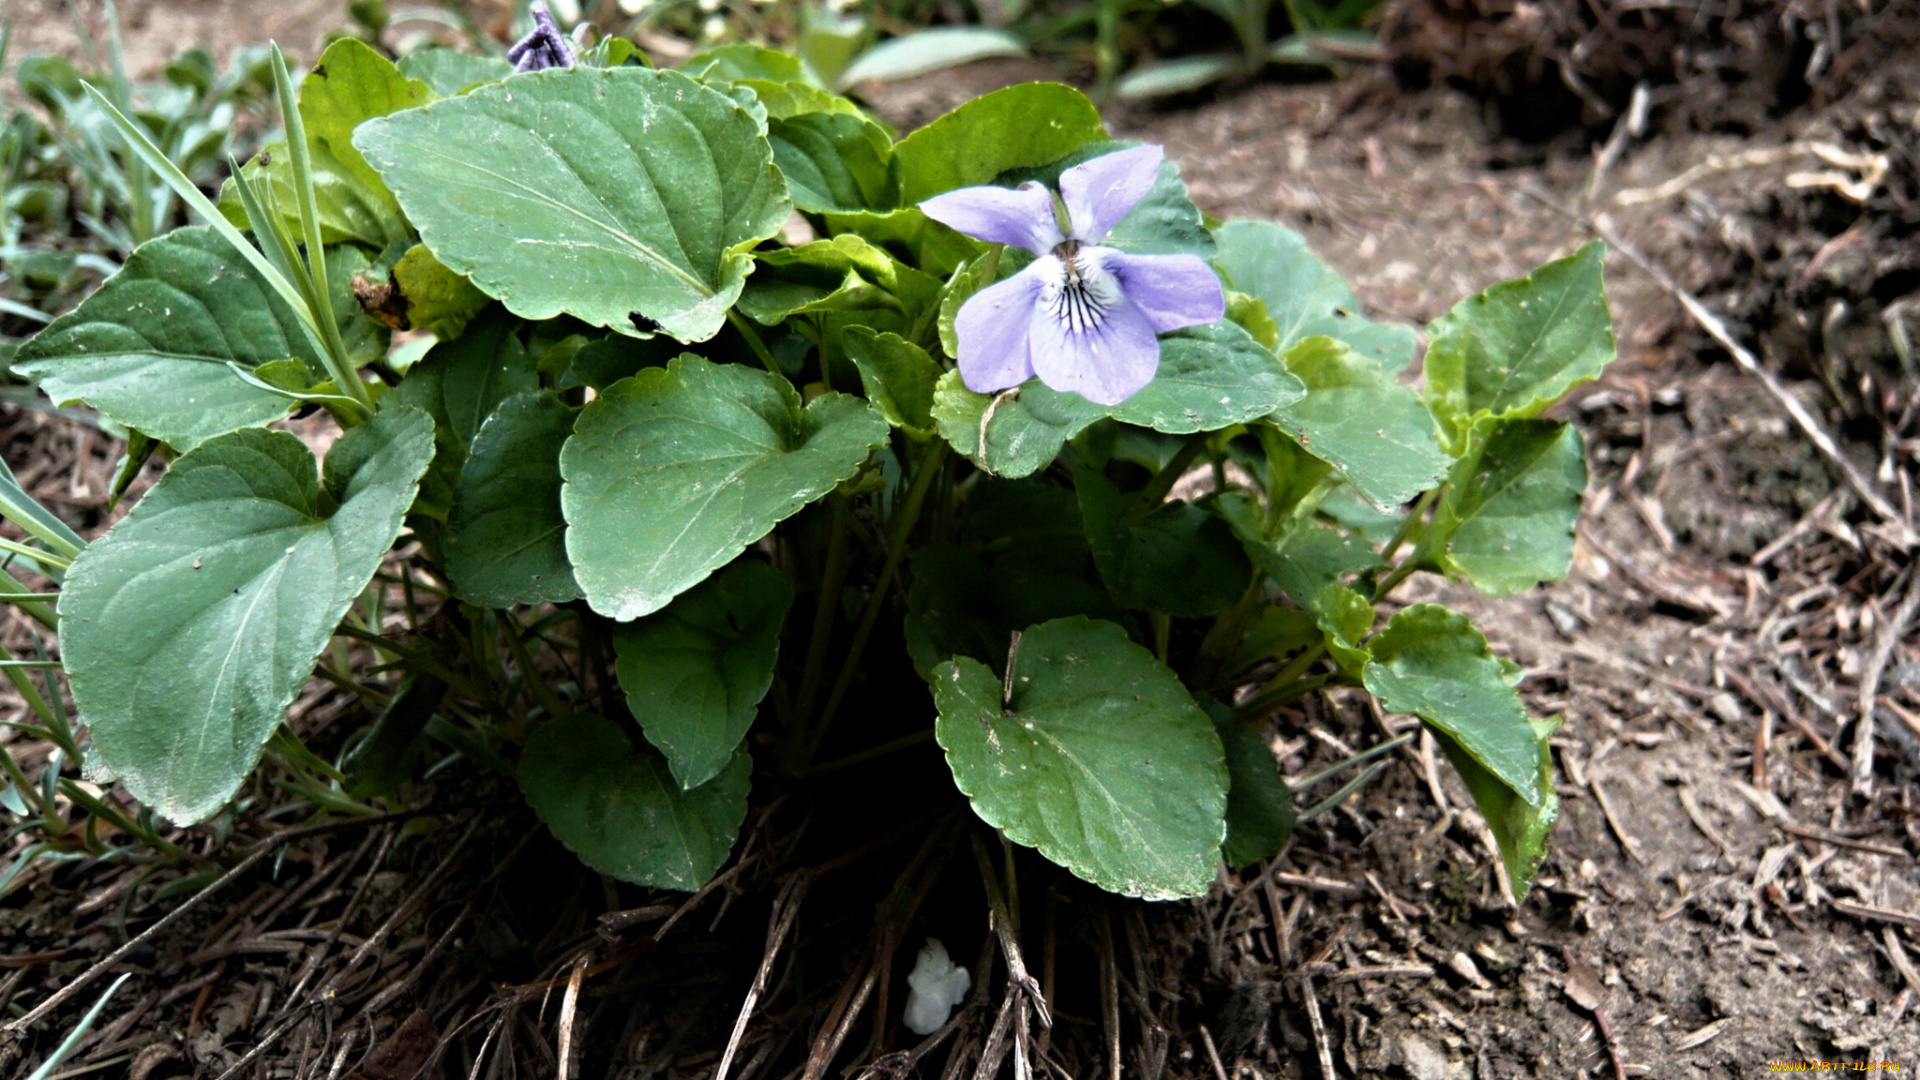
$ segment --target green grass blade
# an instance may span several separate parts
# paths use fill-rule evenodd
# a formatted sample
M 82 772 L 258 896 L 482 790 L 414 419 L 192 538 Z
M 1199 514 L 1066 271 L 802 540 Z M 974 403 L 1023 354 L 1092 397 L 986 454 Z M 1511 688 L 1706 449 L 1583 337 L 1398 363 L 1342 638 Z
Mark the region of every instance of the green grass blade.
M 190 209 L 212 227 L 251 264 L 318 338 L 319 328 L 312 311 L 294 285 L 236 228 L 225 217 L 185 174 L 155 145 L 142 129 L 115 106 L 108 96 L 90 83 L 83 83 L 83 87 L 106 112 L 114 127 L 148 166 L 179 195 Z
M 306 271 L 313 310 L 327 346 L 329 372 L 342 392 L 370 410 L 372 397 L 350 362 L 345 345 L 340 335 L 329 290 L 325 250 L 322 238 L 320 214 L 314 187 L 310 150 L 297 102 L 297 93 L 281 51 L 275 43 L 271 48 L 272 70 L 280 105 L 305 245 Z
M 70 559 L 86 547 L 86 541 L 66 524 L 25 491 L 4 461 L 0 461 L 0 514 L 52 549 L 53 553 Z
M 122 975 L 112 983 L 64 1040 L 49 1056 L 44 1063 L 29 1076 L 26 1080 L 47 1080 L 62 1061 L 77 1048 L 101 1013 L 120 988 L 132 976 L 130 972 Z

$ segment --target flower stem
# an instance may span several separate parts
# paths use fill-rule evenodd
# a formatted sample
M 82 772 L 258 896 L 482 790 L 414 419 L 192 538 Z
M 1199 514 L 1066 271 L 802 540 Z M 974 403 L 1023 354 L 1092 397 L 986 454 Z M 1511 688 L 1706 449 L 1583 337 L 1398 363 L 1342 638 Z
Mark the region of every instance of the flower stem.
M 1142 514 L 1150 512 L 1162 502 L 1192 462 L 1205 447 L 1211 433 L 1201 432 L 1191 436 L 1140 493 L 1136 511 Z
M 728 320 L 747 342 L 750 348 L 768 371 L 777 376 L 783 375 L 777 362 L 768 350 L 759 335 L 743 317 L 730 308 L 727 313 Z
M 864 650 L 906 551 L 908 537 L 919 519 L 934 478 L 944 469 L 946 443 L 935 441 L 921 460 L 905 502 L 894 521 L 889 537 L 886 561 L 870 595 L 846 657 L 816 728 L 808 738 L 804 760 L 810 762 L 816 753 L 856 674 Z
M 810 718 L 822 681 L 827 649 L 830 642 L 835 610 L 847 574 L 851 533 L 850 515 L 836 495 L 828 500 L 832 521 L 824 570 L 817 598 L 810 643 L 793 714 L 796 743 L 803 739 L 802 730 Z

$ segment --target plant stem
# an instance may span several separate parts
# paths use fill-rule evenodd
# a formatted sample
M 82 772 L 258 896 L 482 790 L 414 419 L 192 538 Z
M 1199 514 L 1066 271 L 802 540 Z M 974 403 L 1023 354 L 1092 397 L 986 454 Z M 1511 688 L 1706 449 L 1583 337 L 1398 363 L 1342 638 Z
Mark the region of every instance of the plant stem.
M 816 604 L 809 647 L 794 711 L 795 735 L 796 743 L 802 743 L 804 736 L 802 730 L 811 718 L 812 710 L 820 689 L 835 613 L 848 569 L 851 528 L 850 516 L 839 497 L 833 496 L 828 499 L 832 520 L 825 565 Z
M 932 740 L 935 733 L 931 727 L 908 735 L 900 737 L 824 764 L 808 767 L 797 774 L 804 778 L 814 778 L 842 770 Z
M 766 347 L 759 335 L 746 320 L 733 309 L 729 309 L 727 313 L 728 320 L 746 341 L 768 372 L 777 376 L 784 376 L 777 362 Z
M 1194 459 L 1206 446 L 1210 433 L 1200 432 L 1191 436 L 1140 493 L 1134 512 L 1142 515 L 1149 513 L 1163 501 Z
M 906 551 L 908 536 L 919 519 L 934 478 L 944 468 L 946 443 L 935 441 L 925 454 L 916 473 L 904 505 L 896 517 L 889 538 L 887 558 L 870 596 L 842 667 L 816 727 L 809 737 L 804 760 L 810 762 L 820 746 L 829 727 L 853 680 L 866 645 Z

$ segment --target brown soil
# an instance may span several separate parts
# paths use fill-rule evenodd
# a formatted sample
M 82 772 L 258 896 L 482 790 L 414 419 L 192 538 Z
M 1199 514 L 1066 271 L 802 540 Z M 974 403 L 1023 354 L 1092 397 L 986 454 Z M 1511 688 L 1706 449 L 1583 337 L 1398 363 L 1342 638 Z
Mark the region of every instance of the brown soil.
M 1562 409 L 1586 435 L 1594 478 L 1572 578 L 1496 603 L 1440 582 L 1412 592 L 1463 608 L 1528 673 L 1522 687 L 1536 713 L 1567 718 L 1556 741 L 1563 812 L 1535 893 L 1519 908 L 1504 902 L 1479 820 L 1459 785 L 1410 752 L 1357 797 L 1300 830 L 1290 851 L 1187 905 L 1112 902 L 1034 861 L 1019 861 L 1028 952 L 1057 1015 L 1042 1061 L 1073 1076 L 1320 1077 L 1322 1046 L 1336 1075 L 1446 1080 L 1606 1075 L 1746 1078 L 1779 1061 L 1920 1061 L 1920 807 L 1920 662 L 1911 634 L 1890 645 L 1871 794 L 1849 783 L 1859 686 L 1907 589 L 1908 559 L 1755 378 L 1728 361 L 1660 287 L 1616 252 L 1608 267 L 1621 359 Z M 300 839 L 274 873 L 244 877 L 130 960 L 136 976 L 68 1067 L 109 1062 L 96 1076 L 218 1076 L 264 1043 L 254 1075 L 401 1077 L 555 1072 L 562 1039 L 585 1047 L 577 1076 L 709 1078 L 781 916 L 798 912 L 730 1074 L 741 1080 L 800 1074 L 810 1044 L 825 1054 L 805 1080 L 911 1045 L 898 1025 L 901 980 L 922 933 L 944 937 L 958 960 L 990 954 L 978 874 L 960 817 L 906 823 L 844 865 L 836 825 L 871 830 L 881 792 L 813 818 L 778 802 L 748 824 L 734 870 L 696 900 L 617 887 L 581 871 L 496 784 L 470 774 L 421 789 L 428 816 Z M 1166 144 L 1208 212 L 1289 223 L 1350 278 L 1373 315 L 1423 323 L 1469 293 L 1572 249 L 1600 219 L 1727 316 L 1903 511 L 1909 506 L 1914 380 L 1895 343 L 1913 281 L 1915 69 L 1910 63 L 1735 136 L 1663 105 L 1601 178 L 1583 140 L 1541 148 L 1492 134 L 1483 105 L 1449 88 L 1406 92 L 1381 71 L 1338 84 L 1246 87 L 1185 109 L 1118 116 L 1121 133 Z M 30 1007 L 175 905 L 120 864 L 44 868 L 0 906 L 1 1002 Z M 44 461 L 31 486 L 88 521 L 116 449 L 66 422 L 10 412 L 7 459 Z M 1378 740 L 1386 722 L 1357 699 L 1335 698 L 1276 716 L 1272 735 L 1295 776 Z M 1008 61 L 887 90 L 878 106 L 903 127 L 1035 69 Z M 1708 157 L 1815 142 L 1888 159 L 1891 168 L 1857 199 L 1838 187 L 1863 175 L 1794 148 L 1645 196 Z M 316 686 L 299 725 L 310 736 L 355 707 Z M 92 989 L 20 1045 L 30 1064 L 77 1018 Z M 994 1022 L 998 976 L 954 1039 L 976 1048 Z M 948 1060 L 944 1046 L 925 1059 L 880 1058 L 867 1075 L 931 1074 Z M 837 1057 L 822 1041 L 870 971 L 874 978 Z M 128 4 L 131 43 L 137 12 L 211 9 L 212 4 Z M 893 886 L 903 905 L 873 905 Z

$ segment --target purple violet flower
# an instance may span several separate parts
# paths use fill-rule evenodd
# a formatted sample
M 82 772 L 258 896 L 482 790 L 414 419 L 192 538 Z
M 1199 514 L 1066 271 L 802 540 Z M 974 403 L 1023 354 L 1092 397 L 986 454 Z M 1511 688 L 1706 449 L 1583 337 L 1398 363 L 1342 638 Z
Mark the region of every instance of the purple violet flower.
M 532 31 L 508 49 L 507 59 L 514 64 L 515 74 L 557 67 L 572 67 L 576 60 L 566 35 L 561 33 L 543 0 L 534 0 L 529 9 L 535 25 Z
M 1149 145 L 1104 155 L 1064 171 L 1058 181 L 1071 232 L 1062 236 L 1052 191 L 1033 181 L 1014 189 L 983 186 L 954 190 L 918 204 L 929 217 L 977 239 L 1017 246 L 1038 256 L 1025 270 L 972 296 L 957 314 L 958 364 L 964 385 L 978 393 L 992 393 L 1014 387 L 1037 375 L 1046 386 L 1110 406 L 1125 400 L 1153 379 L 1160 359 L 1158 333 L 1218 321 L 1225 313 L 1224 291 L 1207 262 L 1194 255 L 1136 255 L 1097 245 L 1151 190 L 1164 155 L 1161 147 Z

